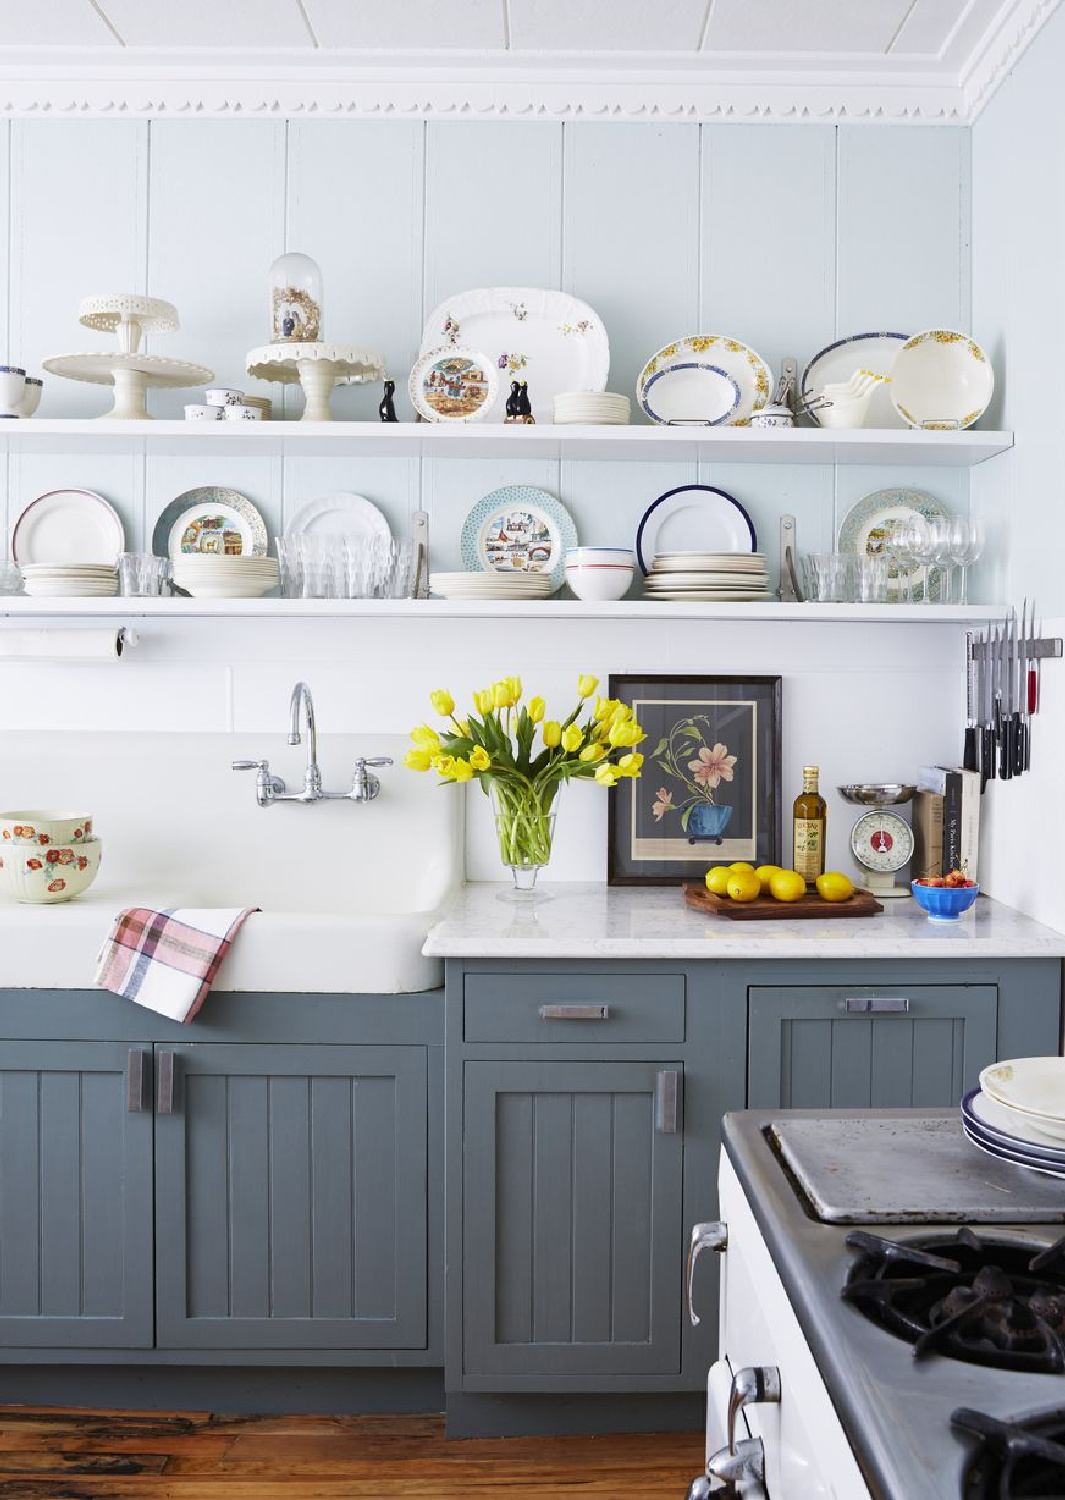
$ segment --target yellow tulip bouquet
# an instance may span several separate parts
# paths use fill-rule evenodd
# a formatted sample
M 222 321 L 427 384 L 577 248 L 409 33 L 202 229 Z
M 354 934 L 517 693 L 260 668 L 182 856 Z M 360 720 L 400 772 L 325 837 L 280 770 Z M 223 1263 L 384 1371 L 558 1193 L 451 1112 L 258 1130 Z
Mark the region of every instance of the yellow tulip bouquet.
M 635 748 L 646 737 L 628 705 L 595 696 L 599 681 L 592 675 L 580 675 L 577 681 L 578 703 L 565 720 L 547 719 L 544 698 L 535 696 L 524 703 L 521 678 L 508 677 L 473 695 L 473 710 L 459 718 L 452 695 L 443 688 L 429 695 L 433 707 L 446 723 L 439 731 L 426 724 L 412 730 L 413 748 L 406 754 L 405 765 L 418 772 L 435 771 L 445 784 L 479 780 L 483 791 L 492 796 L 502 861 L 511 868 L 519 888 L 531 889 L 539 869 L 549 861 L 559 787 L 570 780 L 585 779 L 611 789 L 621 777 L 639 777 L 644 758 Z

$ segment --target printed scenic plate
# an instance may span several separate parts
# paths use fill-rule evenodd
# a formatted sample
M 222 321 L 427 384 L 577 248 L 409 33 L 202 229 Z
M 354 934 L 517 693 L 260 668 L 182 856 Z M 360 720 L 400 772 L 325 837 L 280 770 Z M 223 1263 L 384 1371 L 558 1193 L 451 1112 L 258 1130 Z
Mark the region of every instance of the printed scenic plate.
M 839 530 L 838 551 L 876 556 L 882 553 L 888 540 L 899 527 L 916 516 L 929 521 L 941 521 L 947 517 L 947 510 L 930 494 L 915 489 L 899 488 L 873 492 L 856 502 L 844 517 Z M 913 602 L 925 602 L 927 569 L 916 568 L 913 572 Z M 888 593 L 891 600 L 898 603 L 900 587 L 899 569 L 891 563 L 888 576 Z M 933 570 L 927 602 L 939 602 L 943 570 Z
M 638 377 L 636 392 L 639 403 L 646 412 L 646 392 L 652 381 L 664 371 L 677 369 L 683 365 L 702 362 L 718 368 L 729 378 L 735 381 L 740 391 L 740 401 L 727 421 L 731 425 L 746 425 L 754 411 L 760 410 L 770 399 L 772 388 L 772 375 L 765 361 L 757 353 L 741 342 L 721 334 L 688 336 L 661 349 L 648 361 Z
M 421 417 L 432 422 L 471 422 L 483 419 L 495 403 L 499 388 L 496 373 L 489 358 L 478 350 L 468 347 L 446 346 L 437 348 L 419 357 L 411 372 L 408 388 L 412 403 Z
M 526 381 L 533 413 L 540 422 L 552 421 L 554 397 L 562 394 L 605 391 L 609 373 L 610 355 L 608 336 L 601 319 L 587 303 L 560 291 L 531 288 L 480 288 L 464 291 L 442 301 L 428 318 L 422 337 L 420 356 L 446 345 L 472 346 L 485 352 L 502 385 L 508 387 L 511 380 Z M 486 414 L 489 421 L 503 421 L 506 400 L 500 399 Z
M 555 588 L 561 588 L 565 575 L 565 550 L 577 546 L 577 532 L 572 518 L 556 498 L 547 492 L 531 486 L 513 485 L 495 490 L 478 502 L 466 516 L 461 533 L 461 553 L 463 564 L 469 571 L 494 572 L 510 575 L 522 573 L 548 573 Z
M 225 487 L 203 486 L 184 492 L 168 504 L 159 516 L 153 531 L 153 553 L 175 560 L 183 554 L 198 553 L 217 556 L 267 556 L 268 532 L 262 516 L 252 502 L 241 493 Z

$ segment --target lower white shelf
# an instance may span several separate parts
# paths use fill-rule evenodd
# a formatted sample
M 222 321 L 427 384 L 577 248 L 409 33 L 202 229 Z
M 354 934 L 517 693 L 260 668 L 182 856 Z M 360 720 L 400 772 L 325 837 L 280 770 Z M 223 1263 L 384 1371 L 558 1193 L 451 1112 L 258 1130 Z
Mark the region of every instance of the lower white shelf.
M 572 600 L 522 601 L 377 600 L 263 599 L 103 598 L 29 598 L 18 596 L 0 598 L 0 617 L 10 622 L 53 618 L 236 619 L 335 619 L 390 618 L 437 620 L 470 618 L 566 620 L 714 620 L 739 619 L 772 622 L 968 624 L 1003 618 L 1006 605 L 931 605 L 787 604 L 773 601 L 745 603 L 675 603 L 640 600 L 594 603 Z

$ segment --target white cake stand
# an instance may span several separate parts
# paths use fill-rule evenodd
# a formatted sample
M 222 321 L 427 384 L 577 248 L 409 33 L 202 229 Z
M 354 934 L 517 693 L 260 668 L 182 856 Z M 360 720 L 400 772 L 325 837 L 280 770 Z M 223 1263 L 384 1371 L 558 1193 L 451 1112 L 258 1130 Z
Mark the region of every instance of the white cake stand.
M 111 293 L 82 298 L 79 308 L 79 321 L 85 326 L 99 331 L 118 332 L 120 351 L 133 354 L 139 350 L 142 334 L 174 332 L 180 327 L 176 307 L 163 299 L 127 293 Z
M 197 364 L 141 353 L 113 351 L 57 355 L 42 361 L 43 368 L 51 373 L 71 379 L 114 387 L 114 402 L 111 410 L 103 415 L 111 419 L 144 420 L 151 419 L 145 403 L 148 387 L 183 387 L 209 384 L 214 378 L 213 370 Z
M 247 373 L 254 378 L 288 384 L 299 382 L 307 400 L 301 420 L 332 421 L 330 402 L 333 386 L 369 383 L 382 379 L 385 371 L 384 357 L 377 352 L 361 347 L 339 345 L 321 342 L 277 343 L 260 347 L 249 352 L 246 363 Z

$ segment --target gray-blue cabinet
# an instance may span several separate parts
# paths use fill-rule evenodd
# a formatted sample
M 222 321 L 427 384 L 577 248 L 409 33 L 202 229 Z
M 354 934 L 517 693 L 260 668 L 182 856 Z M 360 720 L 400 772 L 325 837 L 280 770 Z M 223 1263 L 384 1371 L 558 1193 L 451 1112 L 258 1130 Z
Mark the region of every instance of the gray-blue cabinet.
M 998 991 L 996 984 L 914 984 L 903 981 L 887 985 L 751 986 L 749 994 L 748 1104 L 752 1108 L 929 1108 L 956 1105 L 966 1090 L 975 1086 L 981 1069 L 996 1058 Z
M 681 1365 L 681 1266 L 676 1251 L 682 1231 L 681 1061 L 468 1060 L 465 1065 L 463 1195 L 463 1367 L 466 1375 L 506 1388 L 508 1377 L 611 1376 L 679 1373 Z
M 150 1051 L 119 1042 L 16 1040 L 0 1043 L 0 1344 L 11 1348 L 149 1348 L 153 1336 L 152 1117 L 149 1091 Z
M 161 1348 L 238 1349 L 424 1349 L 427 1337 L 427 1065 L 424 1047 L 210 1044 L 157 1048 L 156 1200 L 157 1346 Z

